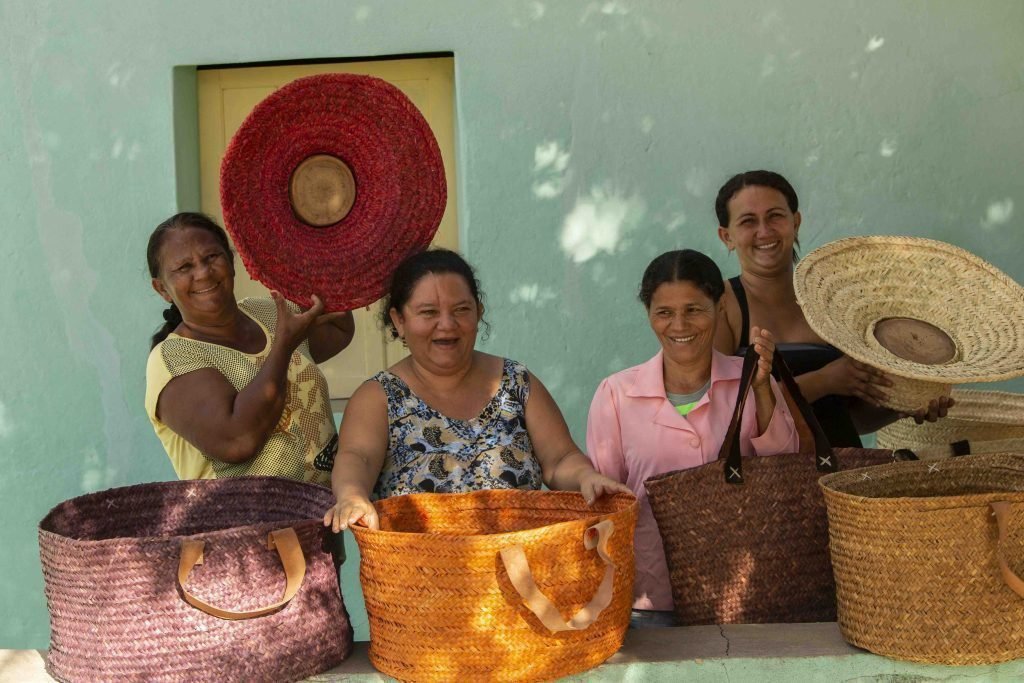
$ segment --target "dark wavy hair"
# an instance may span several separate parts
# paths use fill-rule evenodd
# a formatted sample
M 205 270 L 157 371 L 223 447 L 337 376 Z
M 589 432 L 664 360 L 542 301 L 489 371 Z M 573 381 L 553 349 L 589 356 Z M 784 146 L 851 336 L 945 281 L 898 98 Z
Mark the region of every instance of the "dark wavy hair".
M 730 218 L 728 208 L 729 201 L 742 189 L 753 186 L 772 188 L 783 195 L 790 211 L 795 214 L 799 209 L 799 201 L 795 190 L 786 178 L 776 172 L 765 170 L 754 170 L 737 174 L 732 177 L 720 188 L 715 201 L 715 211 L 720 226 L 725 227 L 729 225 Z M 793 250 L 793 262 L 797 261 L 799 241 L 795 240 L 795 246 Z
M 147 265 L 151 278 L 158 278 L 160 273 L 159 252 L 171 231 L 188 228 L 196 228 L 209 232 L 224 249 L 231 261 L 232 251 L 227 234 L 214 220 L 205 214 L 193 212 L 183 212 L 174 215 L 159 224 L 150 235 L 147 248 Z M 163 313 L 164 323 L 151 337 L 151 349 L 163 341 L 182 321 L 182 315 L 173 301 Z
M 398 331 L 390 317 L 389 313 L 392 308 L 400 311 L 408 301 L 415 286 L 427 273 L 440 274 L 449 273 L 461 276 L 465 281 L 479 307 L 483 307 L 483 294 L 474 270 L 464 258 L 454 251 L 442 248 L 434 248 L 410 256 L 400 263 L 392 275 L 390 287 L 381 314 L 381 318 L 384 328 L 389 331 L 393 339 L 399 338 Z M 485 327 L 484 339 L 489 332 L 490 325 L 481 316 L 481 322 Z
M 680 281 L 690 282 L 710 298 L 717 304 L 724 292 L 724 281 L 720 270 L 713 260 L 701 252 L 690 249 L 684 249 L 664 253 L 652 260 L 643 274 L 638 296 L 645 308 L 650 309 L 653 293 L 661 284 Z

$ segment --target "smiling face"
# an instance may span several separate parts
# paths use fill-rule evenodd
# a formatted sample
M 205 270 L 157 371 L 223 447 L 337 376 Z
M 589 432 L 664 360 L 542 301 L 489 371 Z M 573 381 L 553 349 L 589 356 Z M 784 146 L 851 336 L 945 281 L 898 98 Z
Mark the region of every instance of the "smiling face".
M 151 280 L 153 287 L 167 302 L 176 304 L 185 320 L 206 321 L 233 310 L 235 303 L 233 289 L 233 264 L 231 256 L 213 234 L 201 228 L 186 227 L 169 231 L 158 251 L 159 274 Z
M 435 374 L 450 374 L 466 368 L 471 364 L 482 308 L 475 298 L 466 280 L 459 273 L 427 273 L 417 281 L 401 311 L 391 307 L 389 314 L 400 337 L 404 339 L 414 361 L 422 367 Z
M 681 280 L 664 283 L 658 286 L 653 293 L 648 311 L 649 322 L 663 349 L 666 360 L 685 368 L 699 368 L 710 363 L 718 314 L 718 304 L 692 282 Z
M 727 203 L 729 220 L 729 225 L 719 227 L 719 237 L 730 251 L 736 251 L 743 271 L 755 274 L 772 275 L 792 268 L 794 242 L 797 238 L 801 219 L 800 213 L 791 211 L 784 195 L 776 189 L 762 186 L 747 186 L 739 190 Z

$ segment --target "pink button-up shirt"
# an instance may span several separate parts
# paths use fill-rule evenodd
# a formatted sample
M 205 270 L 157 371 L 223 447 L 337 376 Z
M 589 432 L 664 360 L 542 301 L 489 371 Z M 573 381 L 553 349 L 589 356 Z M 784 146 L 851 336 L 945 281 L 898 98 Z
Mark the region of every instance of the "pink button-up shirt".
M 598 471 L 629 486 L 637 496 L 640 506 L 635 538 L 636 576 L 633 608 L 651 610 L 672 610 L 673 603 L 663 545 L 643 484 L 649 477 L 671 471 L 694 467 L 717 460 L 735 406 L 743 360 L 713 351 L 710 388 L 686 416 L 681 416 L 666 397 L 663 374 L 663 355 L 660 351 L 651 360 L 608 377 L 598 387 L 589 412 L 586 440 L 589 457 Z M 740 438 L 742 455 L 769 455 L 797 452 L 798 435 L 784 398 L 773 379 L 771 385 L 776 398 L 776 407 L 765 433 L 758 435 L 755 403 L 752 396 L 747 400 L 742 419 Z

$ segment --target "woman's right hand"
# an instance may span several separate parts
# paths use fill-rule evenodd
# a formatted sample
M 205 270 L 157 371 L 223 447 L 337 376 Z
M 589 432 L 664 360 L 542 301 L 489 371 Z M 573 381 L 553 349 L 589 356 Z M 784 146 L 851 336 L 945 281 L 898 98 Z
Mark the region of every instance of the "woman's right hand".
M 373 530 L 379 529 L 379 518 L 373 505 L 365 496 L 348 496 L 337 500 L 333 507 L 327 511 L 324 517 L 324 526 L 331 528 L 336 534 L 361 520 L 366 527 Z
M 821 370 L 828 394 L 834 394 L 854 397 L 874 406 L 880 407 L 891 398 L 884 388 L 893 386 L 893 382 L 884 372 L 844 355 L 844 356 L 824 366 Z

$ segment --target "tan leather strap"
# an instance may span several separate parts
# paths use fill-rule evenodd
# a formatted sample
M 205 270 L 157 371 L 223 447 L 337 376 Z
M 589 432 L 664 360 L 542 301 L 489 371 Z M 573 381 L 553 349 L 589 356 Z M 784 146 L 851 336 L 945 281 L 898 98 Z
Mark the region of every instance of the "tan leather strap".
M 989 503 L 996 517 L 998 529 L 998 537 L 997 556 L 1003 579 L 1007 586 L 1024 599 L 1024 582 L 1011 569 L 1005 559 L 1003 551 L 1003 546 L 1008 534 L 1008 517 L 1011 506 L 1007 501 Z
M 305 559 L 296 532 L 291 527 L 271 532 L 268 537 L 267 548 L 271 550 L 276 549 L 285 572 L 286 584 L 284 593 L 279 601 L 266 607 L 245 611 L 234 611 L 222 609 L 211 605 L 194 596 L 184 588 L 193 566 L 203 563 L 204 542 L 200 540 L 185 540 L 182 544 L 178 573 L 178 580 L 185 600 L 198 609 L 213 616 L 229 620 L 237 620 L 253 618 L 269 614 L 282 608 L 295 596 L 303 581 L 306 569 Z
M 614 523 L 610 520 L 604 520 L 587 529 L 584 535 L 584 545 L 587 550 L 597 549 L 598 554 L 605 564 L 605 573 L 602 581 L 590 602 L 582 608 L 566 623 L 559 610 L 541 591 L 534 581 L 522 544 L 500 550 L 502 562 L 514 587 L 526 605 L 538 618 L 544 626 L 554 633 L 571 630 L 584 630 L 596 621 L 601 613 L 611 602 L 613 595 L 613 583 L 615 567 L 608 552 L 608 540 L 614 529 Z

